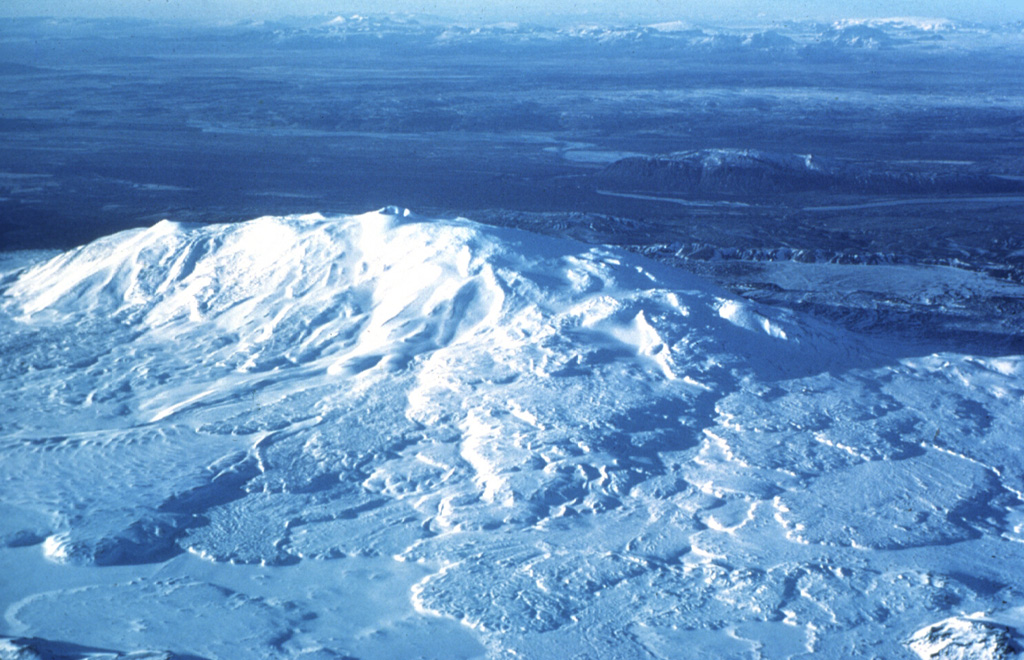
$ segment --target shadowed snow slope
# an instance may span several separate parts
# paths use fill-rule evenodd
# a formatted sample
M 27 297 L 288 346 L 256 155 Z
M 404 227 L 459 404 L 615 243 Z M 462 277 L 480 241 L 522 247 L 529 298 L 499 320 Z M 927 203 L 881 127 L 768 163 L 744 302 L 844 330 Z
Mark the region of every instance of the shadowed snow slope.
M 42 552 L 48 560 L 45 579 L 13 579 L 0 600 L 7 613 L 4 633 L 110 650 L 157 649 L 212 658 L 550 655 L 552 651 L 589 657 L 912 656 L 906 640 L 925 626 L 966 612 L 1003 610 L 1021 601 L 1024 465 L 1017 448 L 1024 419 L 1024 361 L 953 355 L 902 358 L 804 318 L 744 301 L 690 276 L 616 250 L 454 220 L 432 220 L 387 208 L 366 215 L 267 217 L 236 225 L 159 225 L 112 236 L 9 275 L 0 289 L 0 564 L 16 569 Z M 345 596 L 322 594 L 325 570 L 347 575 Z M 174 635 L 174 622 L 187 619 L 191 634 Z

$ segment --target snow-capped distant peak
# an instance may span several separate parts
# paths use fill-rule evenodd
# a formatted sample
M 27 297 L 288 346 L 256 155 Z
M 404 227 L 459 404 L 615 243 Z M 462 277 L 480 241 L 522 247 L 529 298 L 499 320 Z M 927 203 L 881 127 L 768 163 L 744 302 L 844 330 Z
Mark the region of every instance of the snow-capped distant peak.
M 691 31 L 695 29 L 691 24 L 678 20 L 676 21 L 665 22 L 648 25 L 648 28 L 656 31 L 669 33 L 674 32 L 682 32 Z
M 908 17 L 889 17 L 885 18 L 853 18 L 836 21 L 833 25 L 837 30 L 855 26 L 880 27 L 889 27 L 899 29 L 913 29 L 932 32 L 956 30 L 956 23 L 950 19 L 940 18 Z

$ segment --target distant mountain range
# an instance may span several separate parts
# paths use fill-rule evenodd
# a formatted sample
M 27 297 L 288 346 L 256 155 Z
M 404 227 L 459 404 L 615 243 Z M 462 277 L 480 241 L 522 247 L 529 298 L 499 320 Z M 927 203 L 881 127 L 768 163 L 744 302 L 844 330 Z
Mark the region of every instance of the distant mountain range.
M 882 51 L 895 49 L 927 52 L 976 48 L 980 45 L 1018 50 L 1024 42 L 1024 34 L 1018 25 L 986 25 L 939 18 L 896 17 L 892 18 L 848 19 L 831 23 L 792 21 L 773 24 L 769 30 L 762 26 L 730 27 L 698 25 L 681 20 L 643 25 L 615 25 L 587 23 L 559 26 L 512 22 L 484 24 L 456 23 L 438 18 L 397 14 L 369 16 L 347 15 L 306 17 L 271 21 L 255 21 L 224 25 L 192 27 L 198 31 L 232 32 L 265 42 L 288 44 L 311 40 L 344 41 L 442 47 L 467 46 L 584 46 L 653 48 L 703 53 L 747 53 L 814 56 L 836 51 Z M 130 19 L 6 19 L 8 37 L 23 30 L 65 32 L 86 29 L 102 33 L 122 28 L 145 33 L 164 24 Z M 179 34 L 183 26 L 177 25 L 174 33 Z
M 253 24 L 251 29 L 272 33 L 275 38 L 288 41 L 310 37 L 336 39 L 403 39 L 440 46 L 496 44 L 527 44 L 538 46 L 563 44 L 666 48 L 699 52 L 749 52 L 806 55 L 837 50 L 882 50 L 895 48 L 925 50 L 965 45 L 995 33 L 1024 38 L 1018 29 L 1008 26 L 991 26 L 940 19 L 907 18 L 849 19 L 829 24 L 814 22 L 789 22 L 767 29 L 700 26 L 683 21 L 627 26 L 584 24 L 556 27 L 524 23 L 503 23 L 484 25 L 460 25 L 404 16 L 385 16 L 369 17 L 356 15 L 319 20 Z
M 729 149 L 711 149 L 684 152 L 654 157 L 628 157 L 610 164 L 595 177 L 600 186 L 637 191 L 668 192 L 712 196 L 736 196 L 823 191 L 844 194 L 941 194 L 1024 193 L 1024 178 L 996 174 L 970 167 L 941 164 L 919 165 L 913 169 L 903 165 L 898 169 L 883 163 L 848 162 L 817 158 L 811 155 L 782 154 L 751 150 Z

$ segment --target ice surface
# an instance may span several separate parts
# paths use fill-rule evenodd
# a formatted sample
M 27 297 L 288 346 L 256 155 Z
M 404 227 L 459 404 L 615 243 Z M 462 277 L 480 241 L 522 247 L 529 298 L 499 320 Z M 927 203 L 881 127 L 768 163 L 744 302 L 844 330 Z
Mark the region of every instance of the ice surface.
M 1024 370 L 1020 356 L 907 355 L 795 314 L 738 298 L 702 280 L 621 251 L 458 220 L 431 219 L 391 208 L 363 215 L 266 217 L 232 226 L 165 223 L 119 234 L 10 272 L 0 284 L 0 566 L 7 646 L 26 638 L 119 654 L 144 649 L 195 657 L 545 657 L 552 652 L 589 657 L 908 657 L 922 652 L 921 627 L 981 610 L 995 617 L 1020 605 L 1024 588 L 1024 463 L 1018 449 L 1024 417 Z

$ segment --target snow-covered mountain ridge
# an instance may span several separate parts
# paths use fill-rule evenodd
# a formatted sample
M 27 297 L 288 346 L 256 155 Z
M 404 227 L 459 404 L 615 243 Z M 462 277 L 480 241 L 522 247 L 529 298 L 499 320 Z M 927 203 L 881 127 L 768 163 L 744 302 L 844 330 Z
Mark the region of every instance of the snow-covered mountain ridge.
M 423 15 L 381 14 L 308 17 L 218 27 L 217 30 L 237 30 L 262 40 L 293 45 L 310 40 L 396 47 L 527 47 L 543 49 L 554 47 L 651 48 L 666 52 L 705 54 L 742 54 L 819 57 L 842 52 L 884 51 L 898 49 L 903 53 L 957 52 L 965 48 L 1013 48 L 1021 39 L 1018 25 L 988 25 L 938 18 L 883 18 L 847 19 L 831 23 L 814 21 L 785 21 L 764 25 L 705 25 L 676 20 L 647 24 L 625 24 L 603 21 L 585 23 L 485 22 L 454 23 L 442 18 Z
M 1022 601 L 1021 536 L 1024 465 L 1016 446 L 1024 414 L 1024 362 L 1018 357 L 902 356 L 796 314 L 748 303 L 697 278 L 622 251 L 457 220 L 432 220 L 396 208 L 363 215 L 269 217 L 234 225 L 160 224 L 111 236 L 7 276 L 0 287 L 0 489 L 0 560 L 40 551 L 67 577 L 101 564 L 137 571 L 130 582 L 59 582 L 5 603 L 9 633 L 119 650 L 156 648 L 208 657 L 294 657 L 301 649 L 384 658 L 388 649 L 334 628 L 325 603 L 311 594 L 285 603 L 231 577 L 260 564 L 270 580 L 299 580 L 326 565 L 352 566 L 363 557 L 385 575 L 399 575 L 414 563 L 426 572 L 402 595 L 412 608 L 405 622 L 452 620 L 474 635 L 490 657 L 545 655 L 551 648 L 603 657 L 697 657 L 743 655 L 848 657 L 851 653 L 906 657 L 914 630 L 968 612 L 1001 613 Z M 194 598 L 217 611 L 226 628 L 182 640 L 157 625 Z M 130 607 L 136 627 L 97 626 L 96 603 Z M 368 629 L 395 633 L 394 622 L 381 610 Z M 284 630 L 258 633 L 265 617 Z M 372 601 L 370 586 L 354 602 Z

